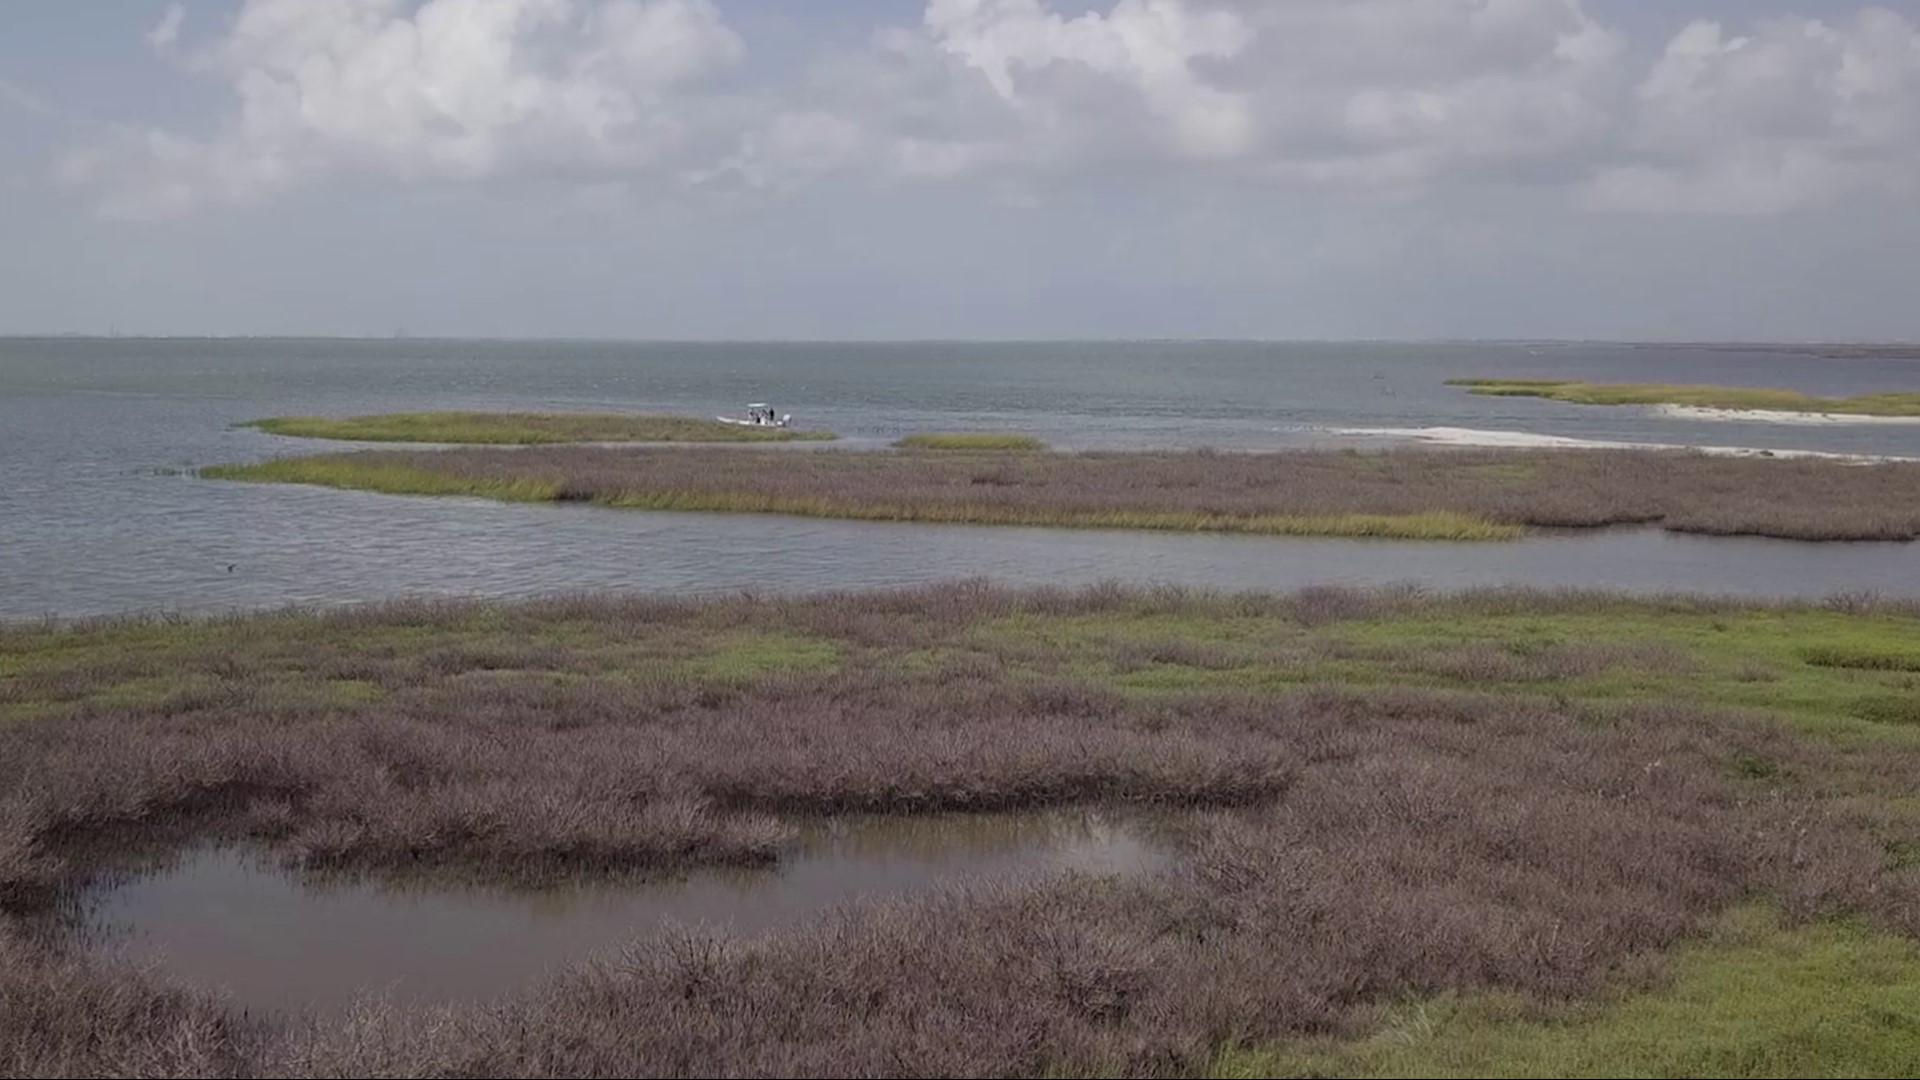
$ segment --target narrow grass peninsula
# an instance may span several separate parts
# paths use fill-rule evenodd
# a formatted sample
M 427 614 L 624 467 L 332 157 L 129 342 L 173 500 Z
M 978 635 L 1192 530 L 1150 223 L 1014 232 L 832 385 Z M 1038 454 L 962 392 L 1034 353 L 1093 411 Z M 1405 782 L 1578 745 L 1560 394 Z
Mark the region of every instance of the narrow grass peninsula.
M 736 425 L 713 419 L 668 415 L 605 413 L 471 412 L 452 411 L 382 414 L 342 418 L 290 417 L 262 419 L 245 425 L 268 433 L 293 437 L 354 441 L 497 445 L 529 445 L 612 442 L 684 442 L 703 443 L 813 441 L 834 439 L 834 433 Z
M 1453 379 L 1448 384 L 1467 388 L 1470 393 L 1487 396 L 1532 397 L 1583 405 L 1638 405 L 1667 406 L 1710 411 L 1920 419 L 1920 392 L 1881 393 L 1844 398 L 1820 398 L 1796 390 L 1672 384 L 1608 384 L 1577 381 L 1520 379 Z
M 464 495 L 525 502 L 583 502 L 628 509 L 750 512 L 880 521 L 1136 529 L 1276 535 L 1468 541 L 1516 539 L 1533 530 L 1652 525 L 1679 532 L 1821 541 L 1908 541 L 1920 536 L 1920 463 L 1860 465 L 1817 459 L 1741 459 L 1696 453 L 1619 450 L 1486 450 L 1302 451 L 1264 454 L 887 451 L 778 454 L 706 449 L 571 447 L 564 448 L 374 451 L 289 458 L 208 468 L 201 474 L 215 479 L 299 483 L 412 495 Z

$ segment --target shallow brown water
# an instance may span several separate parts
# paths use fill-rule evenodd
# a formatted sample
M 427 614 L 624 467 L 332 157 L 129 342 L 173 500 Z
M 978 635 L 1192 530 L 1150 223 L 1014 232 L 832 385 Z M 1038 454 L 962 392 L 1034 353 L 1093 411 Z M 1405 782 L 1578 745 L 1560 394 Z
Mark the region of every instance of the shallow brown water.
M 774 870 L 704 870 L 681 878 L 633 882 L 584 882 L 540 891 L 474 889 L 370 879 L 319 881 L 289 876 L 254 854 L 231 848 L 195 849 L 156 872 L 104 890 L 86 904 L 86 937 L 100 948 L 145 963 L 180 981 L 229 993 L 234 1006 L 252 1012 L 337 1011 L 366 991 L 389 992 L 397 1000 L 418 1004 L 491 999 L 514 992 L 554 969 L 669 927 L 709 927 L 746 935 L 787 924 L 850 902 L 906 895 L 961 883 L 1026 881 L 1068 871 L 1108 874 L 1145 873 L 1163 864 L 1170 854 L 1147 828 L 1093 811 L 963 817 L 842 819 L 808 830 L 795 853 Z

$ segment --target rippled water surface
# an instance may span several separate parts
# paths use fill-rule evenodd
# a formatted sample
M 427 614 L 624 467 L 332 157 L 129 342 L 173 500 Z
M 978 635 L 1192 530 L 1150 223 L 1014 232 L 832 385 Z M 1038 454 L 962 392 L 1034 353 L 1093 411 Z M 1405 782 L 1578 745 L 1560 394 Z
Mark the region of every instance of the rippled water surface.
M 1249 449 L 1378 441 L 1340 432 L 1436 427 L 1530 432 L 1599 440 L 1769 447 L 1920 456 L 1920 426 L 1758 426 L 1666 419 L 1633 409 L 1584 408 L 1525 399 L 1476 398 L 1442 385 L 1449 376 L 1496 375 L 1783 385 L 1833 395 L 1920 388 L 1920 361 L 1828 358 L 1785 350 L 1608 346 L 1215 344 L 769 345 L 0 339 L 0 618 L 373 600 L 401 594 L 521 595 L 579 589 L 697 592 L 743 588 L 794 590 L 890 585 L 983 575 L 1014 583 L 1085 583 L 1113 578 L 1265 590 L 1314 583 L 1542 584 L 1813 595 L 1845 590 L 1920 591 L 1920 547 L 1700 540 L 1633 531 L 1503 545 L 1429 545 L 808 521 L 773 517 L 660 514 L 422 499 L 203 481 L 169 471 L 328 447 L 233 427 L 257 416 L 450 408 L 653 409 L 701 415 L 738 412 L 748 400 L 770 400 L 805 425 L 837 429 L 850 447 L 875 447 L 909 431 L 1003 429 L 1032 432 L 1064 448 L 1196 446 Z

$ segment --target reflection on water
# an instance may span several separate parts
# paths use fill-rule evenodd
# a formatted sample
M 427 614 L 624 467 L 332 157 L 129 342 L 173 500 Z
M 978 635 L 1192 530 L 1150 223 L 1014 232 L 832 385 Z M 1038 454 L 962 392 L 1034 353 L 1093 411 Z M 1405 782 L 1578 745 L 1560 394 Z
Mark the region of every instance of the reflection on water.
M 704 926 L 751 934 L 861 899 L 909 894 L 961 882 L 1029 880 L 1064 871 L 1120 875 L 1151 871 L 1169 857 L 1148 827 L 1081 810 L 1042 814 L 841 819 L 807 829 L 796 853 L 775 871 L 704 870 L 679 878 L 623 883 L 583 882 L 545 890 L 466 889 L 395 880 L 299 880 L 246 853 L 229 848 L 199 849 L 152 873 L 106 889 L 87 906 L 88 938 L 133 958 L 154 960 L 172 977 L 229 992 L 236 1006 L 257 1011 L 343 1008 L 364 990 L 388 990 L 404 1001 L 484 1000 L 513 992 L 552 969 L 669 926 Z

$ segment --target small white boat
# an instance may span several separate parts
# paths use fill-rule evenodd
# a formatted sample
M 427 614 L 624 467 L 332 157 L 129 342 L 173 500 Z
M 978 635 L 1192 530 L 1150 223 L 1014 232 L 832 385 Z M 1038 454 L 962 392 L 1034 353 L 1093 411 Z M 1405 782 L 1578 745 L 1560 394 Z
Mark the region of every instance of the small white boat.
M 722 416 L 715 418 L 722 422 L 739 426 L 786 428 L 790 426 L 792 418 L 790 414 L 778 415 L 772 407 L 765 403 L 753 403 L 748 406 L 748 415 L 746 419 Z

